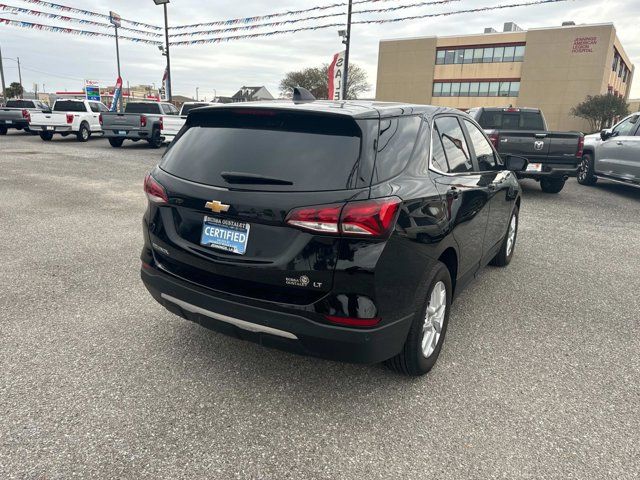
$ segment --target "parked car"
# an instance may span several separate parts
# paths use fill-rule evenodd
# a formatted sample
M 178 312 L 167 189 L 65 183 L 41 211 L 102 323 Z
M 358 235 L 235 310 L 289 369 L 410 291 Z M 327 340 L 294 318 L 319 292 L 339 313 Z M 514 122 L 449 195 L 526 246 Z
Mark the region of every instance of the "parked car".
M 131 101 L 126 105 L 124 113 L 110 112 L 102 116 L 102 127 L 112 147 L 120 148 L 126 139 L 136 141 L 146 140 L 151 148 L 159 148 L 163 144 L 161 135 L 163 119 L 166 116 L 175 116 L 179 113 L 175 106 L 169 103 L 143 101 L 137 102 Z
M 37 100 L 12 99 L 7 101 L 5 106 L 0 108 L 0 135 L 6 135 L 8 130 L 12 129 L 29 131 L 29 124 L 30 116 L 35 113 L 39 113 L 50 110 L 47 105 Z
M 143 183 L 149 204 L 143 220 L 144 234 L 141 277 L 151 295 L 171 312 L 213 329 L 265 345 L 336 360 L 370 363 L 385 361 L 403 374 L 422 375 L 432 368 L 442 348 L 453 299 L 487 263 L 506 267 L 514 256 L 522 191 L 512 170 L 523 170 L 527 159 L 514 156 L 501 158 L 477 123 L 459 110 L 427 106 L 365 102 L 281 101 L 203 108 L 190 112 L 187 124 Z
M 108 111 L 107 107 L 100 102 L 96 101 L 69 99 L 55 101 L 52 111 L 32 114 L 29 126 L 30 130 L 38 132 L 43 141 L 51 141 L 55 133 L 65 137 L 74 133 L 80 142 L 87 142 L 92 134 L 102 133 L 100 122 L 100 116 Z
M 640 113 L 635 113 L 625 118 L 612 128 L 604 130 L 598 134 L 586 136 L 584 154 L 577 175 L 578 182 L 583 185 L 593 185 L 600 179 L 623 183 L 640 187 Z
M 581 132 L 549 132 L 542 110 L 532 108 L 492 108 L 484 107 L 472 109 L 468 112 L 483 128 L 500 154 L 504 153 L 522 155 L 530 161 L 526 171 L 517 174 L 519 178 L 529 178 L 538 181 L 543 191 L 549 193 L 558 193 L 563 189 L 568 176 L 575 175 L 583 154 L 584 136 Z
M 164 142 L 171 143 L 184 125 L 188 114 L 192 109 L 215 105 L 214 103 L 198 102 L 186 102 L 182 105 L 179 116 L 168 116 L 163 118 L 163 127 L 161 133 Z

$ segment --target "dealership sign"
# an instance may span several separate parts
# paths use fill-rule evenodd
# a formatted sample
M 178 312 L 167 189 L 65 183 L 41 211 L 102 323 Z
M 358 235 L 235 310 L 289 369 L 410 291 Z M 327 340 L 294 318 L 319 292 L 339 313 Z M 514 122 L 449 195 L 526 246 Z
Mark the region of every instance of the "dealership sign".
M 85 80 L 85 92 L 87 100 L 101 101 L 100 88 L 98 81 L 90 80 Z
M 112 11 L 110 13 L 110 20 L 111 24 L 115 26 L 116 28 L 120 28 L 121 26 L 121 19 L 120 15 Z
M 572 53 L 593 53 L 593 49 L 595 45 L 597 45 L 598 41 L 598 37 L 576 37 L 573 43 Z
M 328 96 L 329 100 L 344 100 L 344 95 L 343 88 L 345 69 L 345 52 L 343 51 L 334 55 L 333 60 L 329 68 L 329 77 Z

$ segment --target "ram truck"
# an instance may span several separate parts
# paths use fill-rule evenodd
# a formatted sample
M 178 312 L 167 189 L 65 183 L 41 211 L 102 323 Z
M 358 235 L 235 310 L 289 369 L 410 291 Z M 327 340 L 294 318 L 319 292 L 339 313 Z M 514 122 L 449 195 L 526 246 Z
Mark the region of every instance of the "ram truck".
M 102 128 L 112 147 L 121 148 L 125 140 L 131 140 L 135 142 L 143 140 L 148 142 L 150 148 L 160 148 L 163 142 L 161 134 L 163 119 L 170 116 L 177 116 L 178 110 L 171 103 L 164 103 L 144 101 L 136 102 L 131 100 L 125 107 L 124 113 L 112 112 L 107 113 L 102 116 Z
M 164 143 L 171 143 L 182 128 L 185 125 L 187 117 L 190 111 L 197 108 L 211 106 L 217 104 L 204 102 L 186 102 L 182 105 L 179 116 L 168 116 L 163 119 L 163 127 L 161 133 Z
M 50 108 L 45 104 L 37 100 L 14 99 L 8 101 L 4 107 L 0 107 L 0 135 L 6 135 L 9 129 L 29 131 L 29 122 L 32 114 L 50 111 Z
M 525 171 L 516 173 L 519 179 L 528 178 L 538 181 L 543 191 L 547 193 L 559 193 L 563 188 L 568 177 L 575 175 L 582 159 L 584 146 L 584 135 L 580 132 L 558 132 L 548 131 L 546 120 L 541 110 L 532 108 L 494 108 L 483 107 L 471 109 L 467 113 L 479 123 L 501 155 L 518 155 L 528 159 L 529 163 Z
M 55 101 L 52 111 L 32 114 L 29 126 L 30 130 L 39 134 L 42 140 L 50 142 L 55 134 L 59 134 L 64 137 L 74 134 L 80 142 L 86 142 L 94 134 L 101 134 L 100 116 L 109 111 L 105 105 L 97 101 L 70 99 L 64 99 Z

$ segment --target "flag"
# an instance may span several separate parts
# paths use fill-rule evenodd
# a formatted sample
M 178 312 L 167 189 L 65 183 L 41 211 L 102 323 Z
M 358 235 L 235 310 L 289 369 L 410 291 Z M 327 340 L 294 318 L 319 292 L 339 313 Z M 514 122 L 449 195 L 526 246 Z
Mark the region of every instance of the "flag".
M 343 86 L 345 69 L 345 51 L 335 54 L 332 62 L 329 68 L 329 83 L 328 92 L 329 100 L 343 100 L 344 98 Z

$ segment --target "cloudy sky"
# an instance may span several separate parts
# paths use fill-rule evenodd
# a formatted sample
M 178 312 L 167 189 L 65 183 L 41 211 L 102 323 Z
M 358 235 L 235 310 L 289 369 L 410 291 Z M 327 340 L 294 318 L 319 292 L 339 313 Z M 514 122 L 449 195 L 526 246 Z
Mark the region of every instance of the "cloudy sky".
M 174 47 L 172 51 L 172 68 L 175 94 L 194 96 L 198 86 L 201 96 L 211 98 L 215 92 L 219 95 L 230 95 L 243 85 L 264 85 L 277 96 L 279 81 L 286 72 L 327 62 L 342 46 L 335 27 L 330 29 L 209 45 Z M 378 43 L 380 39 L 436 35 L 450 35 L 482 32 L 484 27 L 492 26 L 499 30 L 505 21 L 514 21 L 525 29 L 557 25 L 566 19 L 581 23 L 614 22 L 624 47 L 634 63 L 640 66 L 640 3 L 636 0 L 571 0 L 557 4 L 512 8 L 480 14 L 466 14 L 380 25 L 356 25 L 353 30 L 352 60 L 366 69 L 373 90 L 367 96 L 375 95 Z M 101 80 L 103 86 L 112 85 L 116 77 L 115 44 L 113 39 L 89 38 L 10 27 L 0 23 L 0 46 L 4 57 L 20 58 L 23 68 L 23 84 L 31 91 L 33 83 L 46 84 L 46 91 L 81 90 L 85 78 Z M 339 3 L 345 0 L 245 0 L 232 2 L 227 0 L 170 0 L 170 25 L 180 25 L 260 15 Z M 121 41 L 122 77 L 132 85 L 160 83 L 164 68 L 164 60 L 156 46 Z M 57 3 L 103 13 L 115 10 L 124 18 L 163 25 L 162 9 L 149 0 L 53 0 Z M 447 5 L 416 7 L 389 13 L 355 15 L 354 20 L 369 18 L 388 18 L 451 11 L 491 5 L 526 2 L 531 0 L 457 0 Z M 108 32 L 98 27 L 0 12 L 0 18 Z M 354 10 L 413 4 L 420 0 L 381 0 L 354 6 Z M 4 62 L 7 83 L 17 80 L 16 62 L 8 60 Z M 5 4 L 44 11 L 52 10 L 21 0 L 6 0 Z M 299 26 L 346 21 L 346 16 L 295 24 Z M 640 79 L 637 74 L 631 97 L 640 97 Z M 347 11 L 344 7 L 302 15 L 306 16 Z M 285 26 L 259 30 L 264 31 L 293 28 Z M 74 12 L 68 16 L 83 17 Z

